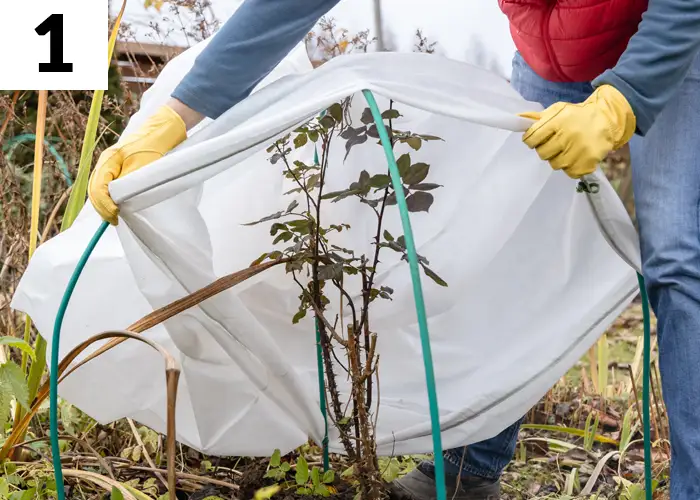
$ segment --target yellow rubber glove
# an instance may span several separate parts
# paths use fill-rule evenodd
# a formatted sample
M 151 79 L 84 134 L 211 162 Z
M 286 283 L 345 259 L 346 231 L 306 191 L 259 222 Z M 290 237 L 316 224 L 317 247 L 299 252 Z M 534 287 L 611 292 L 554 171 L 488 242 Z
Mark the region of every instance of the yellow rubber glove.
M 577 104 L 558 102 L 541 112 L 530 112 L 519 115 L 537 121 L 523 134 L 523 141 L 531 148 L 536 150 L 541 159 L 548 161 L 554 170 L 563 170 L 569 177 L 578 178 L 594 172 L 598 165 L 610 152 L 618 149 L 629 141 L 636 129 L 636 119 L 632 109 L 625 97 L 611 85 L 601 85 L 583 103 Z
M 92 174 L 89 181 L 88 194 L 91 201 L 96 210 L 104 220 L 116 225 L 118 221 L 119 210 L 109 194 L 108 184 L 112 181 L 133 172 L 165 155 L 169 151 L 182 142 L 187 136 L 186 126 L 181 117 L 171 108 L 167 106 L 161 106 L 137 131 L 122 138 L 113 146 L 107 149 L 102 153 Z

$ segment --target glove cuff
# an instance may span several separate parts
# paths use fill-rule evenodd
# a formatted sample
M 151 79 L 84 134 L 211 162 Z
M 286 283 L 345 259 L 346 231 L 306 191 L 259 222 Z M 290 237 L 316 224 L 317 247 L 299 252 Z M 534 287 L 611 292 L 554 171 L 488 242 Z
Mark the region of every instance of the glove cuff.
M 187 131 L 185 123 L 180 115 L 167 105 L 164 105 L 157 109 L 155 113 L 148 117 L 140 127 L 133 133 L 128 135 L 122 136 L 116 145 L 125 151 L 127 155 L 135 148 L 137 151 L 147 145 L 147 149 L 164 155 L 182 142 L 187 138 Z
M 610 114 L 611 124 L 613 125 L 611 130 L 614 149 L 618 149 L 625 145 L 631 138 L 634 134 L 636 129 L 636 118 L 633 110 L 626 98 L 621 92 L 611 85 L 606 84 L 597 88 L 595 92 L 598 102 L 602 101 L 605 105 L 606 112 Z

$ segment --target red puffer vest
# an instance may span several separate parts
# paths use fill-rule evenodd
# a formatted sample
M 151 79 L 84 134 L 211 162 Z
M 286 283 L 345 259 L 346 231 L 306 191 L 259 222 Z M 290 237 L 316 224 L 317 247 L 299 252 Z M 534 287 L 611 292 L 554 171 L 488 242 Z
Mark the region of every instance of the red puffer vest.
M 648 0 L 499 0 L 500 7 L 509 19 L 511 33 L 516 46 L 524 59 L 537 74 L 550 81 L 563 82 L 579 82 L 590 81 L 606 70 L 614 66 L 625 49 L 629 40 L 636 32 L 642 16 L 648 5 Z

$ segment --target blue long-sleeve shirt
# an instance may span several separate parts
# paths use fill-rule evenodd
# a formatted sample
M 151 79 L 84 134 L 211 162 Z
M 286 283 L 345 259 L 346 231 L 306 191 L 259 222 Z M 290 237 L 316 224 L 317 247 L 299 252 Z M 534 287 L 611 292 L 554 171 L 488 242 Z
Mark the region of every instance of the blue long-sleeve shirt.
M 260 81 L 270 73 L 274 68 L 313 27 L 320 18 L 339 2 L 339 0 L 246 0 L 197 59 L 193 67 L 171 95 L 193 109 L 213 119 L 246 97 Z M 650 0 L 637 34 L 633 36 L 617 65 L 594 80 L 593 85 L 611 84 L 626 96 L 635 113 L 638 131 L 643 135 L 650 128 L 658 114 L 680 85 L 700 48 L 700 0 Z
M 279 63 L 312 29 L 318 20 L 341 0 L 246 0 L 226 23 L 197 58 L 190 71 L 172 93 L 172 97 L 210 118 L 216 118 L 250 94 L 257 84 L 269 74 Z

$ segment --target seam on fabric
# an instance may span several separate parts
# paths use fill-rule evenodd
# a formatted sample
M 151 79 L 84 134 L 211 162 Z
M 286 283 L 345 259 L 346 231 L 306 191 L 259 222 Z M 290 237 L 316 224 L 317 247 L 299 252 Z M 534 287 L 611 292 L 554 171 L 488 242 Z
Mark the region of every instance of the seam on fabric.
M 450 423 L 440 429 L 443 432 L 450 430 L 475 419 L 481 416 L 485 413 L 500 405 L 517 393 L 521 391 L 529 384 L 540 377 L 555 365 L 559 363 L 568 353 L 573 348 L 582 342 L 584 338 L 600 325 L 604 318 L 611 314 L 625 302 L 635 297 L 639 292 L 639 287 L 636 285 L 619 300 L 609 308 L 587 329 L 583 333 L 573 340 L 564 353 L 556 357 L 546 366 L 537 372 L 510 391 L 472 414 L 455 422 Z M 423 432 L 397 442 L 402 442 L 425 437 L 430 435 L 430 430 Z

